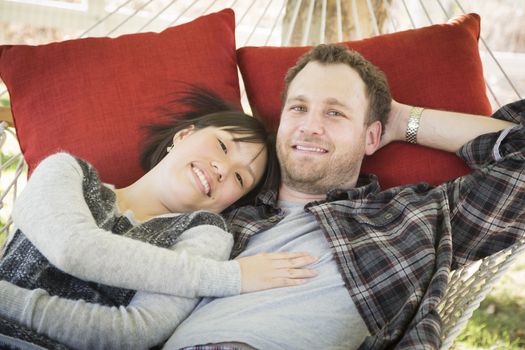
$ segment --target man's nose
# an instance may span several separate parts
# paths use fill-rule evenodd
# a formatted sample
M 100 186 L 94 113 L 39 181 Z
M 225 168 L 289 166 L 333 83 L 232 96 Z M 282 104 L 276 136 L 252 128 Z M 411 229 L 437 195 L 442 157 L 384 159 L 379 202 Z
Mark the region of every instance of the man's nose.
M 303 120 L 301 127 L 301 132 L 313 134 L 323 134 L 324 130 L 323 122 L 322 113 L 321 111 L 310 110 L 307 114 Z

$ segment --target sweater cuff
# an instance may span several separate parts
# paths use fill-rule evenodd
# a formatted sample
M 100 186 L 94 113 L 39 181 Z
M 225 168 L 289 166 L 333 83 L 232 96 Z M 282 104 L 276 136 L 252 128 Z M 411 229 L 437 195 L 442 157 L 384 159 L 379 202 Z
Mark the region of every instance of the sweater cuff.
M 201 291 L 198 296 L 209 297 L 224 297 L 228 296 L 239 295 L 241 291 L 241 279 L 240 264 L 234 260 L 219 262 L 215 261 L 206 268 L 202 269 L 201 278 L 201 282 L 206 281 L 206 283 L 201 283 Z
M 0 299 L 0 306 L 1 314 L 5 317 L 23 325 L 29 326 L 31 316 L 26 314 L 27 311 L 32 309 L 31 305 L 38 299 L 41 294 L 46 292 L 43 290 L 28 290 L 17 286 L 6 281 L 0 281 L 0 295 L 2 296 Z

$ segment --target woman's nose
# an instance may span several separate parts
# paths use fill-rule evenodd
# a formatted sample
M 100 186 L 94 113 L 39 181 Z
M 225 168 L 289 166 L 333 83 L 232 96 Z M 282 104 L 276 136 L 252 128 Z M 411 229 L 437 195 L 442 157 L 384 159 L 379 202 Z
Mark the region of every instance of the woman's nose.
M 211 164 L 214 174 L 216 175 L 217 181 L 221 182 L 225 180 L 227 176 L 229 167 L 225 162 L 212 161 Z

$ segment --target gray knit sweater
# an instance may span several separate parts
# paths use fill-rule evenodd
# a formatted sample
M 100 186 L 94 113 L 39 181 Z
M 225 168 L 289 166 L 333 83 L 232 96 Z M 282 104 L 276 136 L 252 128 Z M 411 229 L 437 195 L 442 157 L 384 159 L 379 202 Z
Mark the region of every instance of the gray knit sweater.
M 150 293 L 139 294 L 134 298 L 135 291 L 128 288 L 119 288 L 95 281 L 89 281 L 75 277 L 70 273 L 64 272 L 54 266 L 23 233 L 28 232 L 39 237 L 35 242 L 41 242 L 43 234 L 62 236 L 70 235 L 69 242 L 78 236 L 85 240 L 87 257 L 97 252 L 111 250 L 112 244 L 98 245 L 87 236 L 91 230 L 97 229 L 150 243 L 160 247 L 175 249 L 175 256 L 177 246 L 186 247 L 186 251 L 178 251 L 179 272 L 186 268 L 196 272 L 195 266 L 212 266 L 210 259 L 227 259 L 232 241 L 231 236 L 224 231 L 225 224 L 220 216 L 206 212 L 177 215 L 166 215 L 154 218 L 143 223 L 139 223 L 118 212 L 113 190 L 101 183 L 95 170 L 87 163 L 65 154 L 58 154 L 48 158 L 37 168 L 17 205 L 15 224 L 23 230 L 17 229 L 7 248 L 5 255 L 0 262 L 0 278 L 22 287 L 30 289 L 41 288 L 28 294 L 23 290 L 18 290 L 2 281 L 0 285 L 0 292 L 4 296 L 0 302 L 0 315 L 14 319 L 19 323 L 32 327 L 36 315 L 40 315 L 39 331 L 75 347 L 121 347 L 108 340 L 101 341 L 101 332 L 94 332 L 91 340 L 76 340 L 80 331 L 89 335 L 89 331 L 50 328 L 44 323 L 56 321 L 42 314 L 42 303 L 52 305 L 55 310 L 86 312 L 92 316 L 95 309 L 99 317 L 113 321 L 112 308 L 97 307 L 96 305 L 125 306 L 135 299 L 128 311 L 133 314 L 133 308 L 154 296 Z M 78 184 L 90 214 L 79 220 L 85 225 L 85 232 L 75 224 L 75 219 L 68 219 L 66 213 L 79 214 L 71 208 L 63 207 L 66 202 L 76 208 L 75 201 L 67 192 L 75 190 L 71 184 Z M 223 263 L 222 273 L 230 272 L 234 282 L 226 280 L 218 292 L 218 296 L 238 293 L 239 285 L 238 267 L 229 263 L 215 261 L 215 265 Z M 202 290 L 200 284 L 214 283 L 216 278 L 222 278 L 221 274 L 212 277 L 208 280 L 185 280 L 185 274 L 181 273 L 180 284 L 189 284 L 181 293 L 183 297 L 196 297 Z M 45 232 L 45 222 L 41 224 L 29 214 L 40 215 L 32 208 L 45 205 L 45 210 L 60 208 L 55 220 L 48 216 L 47 221 L 58 222 L 63 227 L 49 226 L 52 232 Z M 202 251 L 203 258 L 193 261 L 188 258 L 188 252 L 195 253 L 202 249 L 202 242 L 206 242 L 208 250 L 218 249 L 217 254 Z M 176 296 L 169 300 L 170 307 L 176 305 L 173 299 L 182 300 L 181 313 L 186 315 L 194 304 Z M 115 271 L 108 261 L 102 261 L 98 270 L 104 277 L 100 279 L 105 283 L 109 277 L 103 270 Z M 67 194 L 58 198 L 45 198 L 46 194 L 53 197 L 50 188 Z M 133 287 L 133 283 L 121 281 L 115 275 L 118 286 Z M 80 327 L 78 322 L 64 322 L 61 327 Z M 146 288 L 156 291 L 160 288 L 145 281 Z M 202 240 L 199 244 L 187 245 L 196 237 Z M 105 338 L 111 339 L 115 330 L 109 330 Z M 13 332 L 12 324 L 2 330 Z M 165 329 L 174 329 L 175 323 L 168 321 L 171 325 Z M 26 201 L 28 196 L 26 192 L 34 198 L 30 202 Z M 199 277 L 208 276 L 204 273 L 196 273 Z M 27 210 L 19 210 L 24 203 Z M 60 334 L 71 334 L 62 339 Z M 177 275 L 178 270 L 174 269 L 172 274 Z M 44 250 L 49 251 L 48 242 Z M 71 225 L 67 225 L 67 220 L 71 220 Z M 132 269 L 137 267 L 131 262 Z M 51 294 L 62 298 L 50 297 Z

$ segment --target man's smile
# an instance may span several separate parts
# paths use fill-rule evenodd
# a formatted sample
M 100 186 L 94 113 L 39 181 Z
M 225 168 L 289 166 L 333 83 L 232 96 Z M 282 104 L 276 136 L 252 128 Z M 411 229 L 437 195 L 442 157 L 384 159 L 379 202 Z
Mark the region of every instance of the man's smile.
M 303 144 L 296 144 L 292 145 L 292 148 L 297 151 L 299 151 L 303 153 L 322 154 L 328 153 L 328 150 L 315 144 L 301 143 Z

